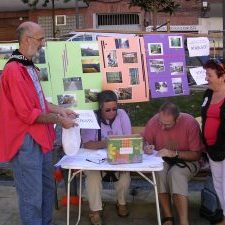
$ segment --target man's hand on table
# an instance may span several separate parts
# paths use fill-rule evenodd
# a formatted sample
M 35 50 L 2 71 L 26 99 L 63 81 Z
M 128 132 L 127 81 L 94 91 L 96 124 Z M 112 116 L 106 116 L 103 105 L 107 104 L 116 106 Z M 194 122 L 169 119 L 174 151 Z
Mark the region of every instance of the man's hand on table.
M 148 142 L 144 143 L 144 153 L 150 155 L 152 154 L 154 149 L 155 149 L 155 146 L 147 143 Z

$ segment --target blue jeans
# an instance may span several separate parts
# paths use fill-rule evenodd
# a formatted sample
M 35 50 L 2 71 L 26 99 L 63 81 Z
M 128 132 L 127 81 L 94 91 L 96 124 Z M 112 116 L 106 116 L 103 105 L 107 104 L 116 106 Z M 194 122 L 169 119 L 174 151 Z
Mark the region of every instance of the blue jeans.
M 18 154 L 14 157 L 12 161 L 12 165 L 15 183 L 18 196 L 19 203 L 19 207 L 22 225 L 52 225 L 52 218 L 54 202 L 54 184 L 53 173 L 52 152 L 43 154 L 40 147 L 28 133 L 24 139 L 23 143 L 19 150 Z

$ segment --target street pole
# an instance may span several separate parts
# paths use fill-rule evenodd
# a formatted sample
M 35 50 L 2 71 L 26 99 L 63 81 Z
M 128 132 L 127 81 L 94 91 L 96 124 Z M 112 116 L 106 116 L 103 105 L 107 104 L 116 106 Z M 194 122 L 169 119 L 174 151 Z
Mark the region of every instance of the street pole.
M 225 0 L 223 0 L 223 14 L 222 12 L 223 18 L 223 60 L 225 60 L 225 12 L 224 14 L 225 10 Z
M 75 20 L 76 25 L 75 23 L 76 30 L 79 29 L 79 16 L 78 12 L 79 14 L 78 5 L 78 0 L 75 0 L 75 6 L 76 12 L 75 10 L 76 17 L 75 15 L 76 21 Z
M 56 36 L 56 31 L 55 27 L 56 29 L 55 22 L 55 0 L 52 0 L 52 24 L 53 34 L 53 38 L 57 37 Z

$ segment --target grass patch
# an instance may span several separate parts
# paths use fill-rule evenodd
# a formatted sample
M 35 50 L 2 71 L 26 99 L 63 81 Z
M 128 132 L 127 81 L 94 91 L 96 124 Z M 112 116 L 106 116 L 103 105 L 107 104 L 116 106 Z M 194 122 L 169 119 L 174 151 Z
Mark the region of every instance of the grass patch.
M 170 97 L 166 98 L 162 98 L 152 99 L 148 102 L 135 103 L 125 104 L 120 104 L 119 108 L 124 108 L 127 112 L 130 117 L 132 125 L 133 126 L 144 126 L 151 117 L 157 113 L 159 108 L 164 102 L 169 101 L 170 101 L 178 105 L 181 111 L 181 112 L 185 112 L 190 114 L 195 117 L 201 116 L 200 115 L 200 110 L 202 102 L 203 93 L 205 93 L 202 91 L 191 91 L 190 95 L 186 96 Z

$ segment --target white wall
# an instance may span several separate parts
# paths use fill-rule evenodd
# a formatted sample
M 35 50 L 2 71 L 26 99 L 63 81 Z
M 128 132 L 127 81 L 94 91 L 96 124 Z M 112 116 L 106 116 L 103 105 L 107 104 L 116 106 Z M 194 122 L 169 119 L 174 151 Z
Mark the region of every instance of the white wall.
M 216 31 L 214 30 L 223 30 L 223 24 L 222 17 L 211 17 L 209 18 L 199 18 L 199 33 L 206 33 L 204 34 L 208 33 L 208 31 L 212 30 Z

